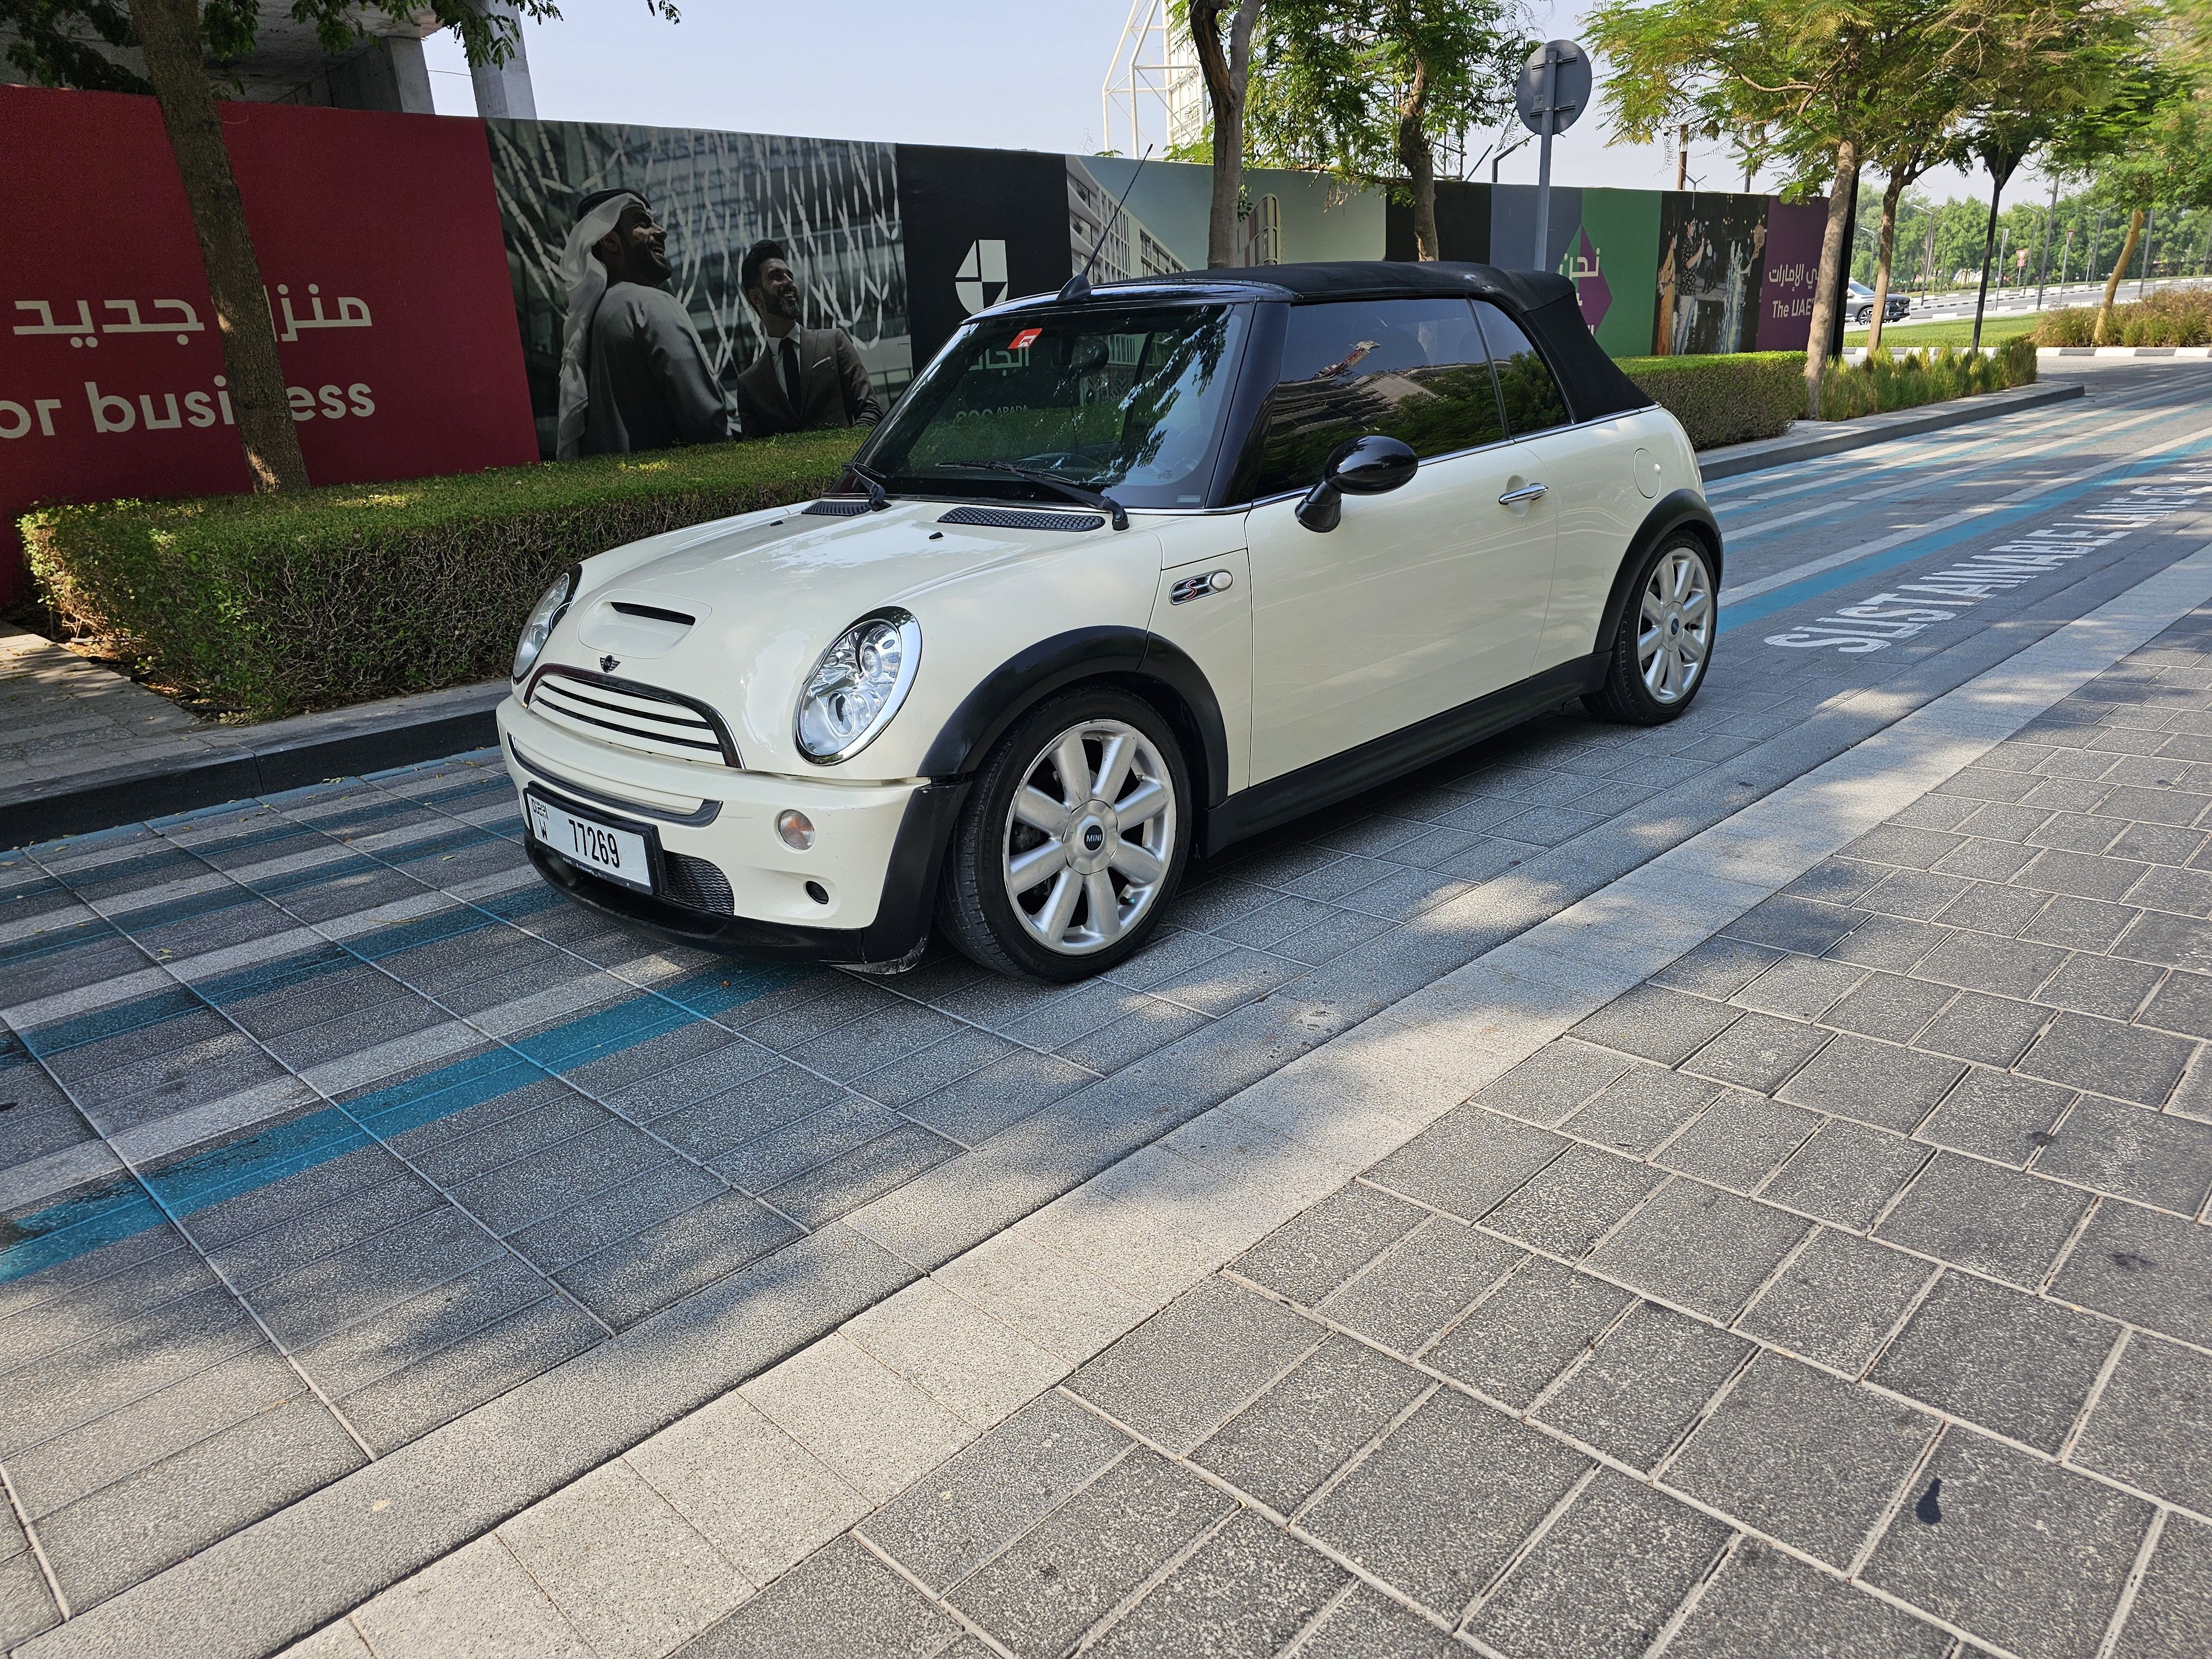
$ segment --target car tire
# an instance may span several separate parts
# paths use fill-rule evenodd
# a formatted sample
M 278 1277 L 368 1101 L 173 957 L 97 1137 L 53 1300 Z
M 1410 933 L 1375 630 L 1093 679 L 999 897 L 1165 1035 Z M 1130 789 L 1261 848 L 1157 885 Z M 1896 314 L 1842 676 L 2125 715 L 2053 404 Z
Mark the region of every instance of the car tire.
M 1104 971 L 1132 956 L 1152 933 L 1181 878 L 1188 854 L 1194 804 L 1188 767 L 1172 728 L 1155 707 L 1130 693 L 1102 685 L 1077 688 L 1045 702 L 1015 722 L 987 757 L 954 829 L 939 897 L 939 924 L 951 943 L 980 965 L 1011 976 L 1068 983 Z
M 1606 651 L 1605 678 L 1598 690 L 1584 696 L 1585 708 L 1598 719 L 1620 724 L 1657 725 L 1677 718 L 1686 710 L 1704 683 L 1717 635 L 1717 588 L 1711 551 L 1696 535 L 1680 532 L 1664 538 L 1639 561 L 1613 636 Z

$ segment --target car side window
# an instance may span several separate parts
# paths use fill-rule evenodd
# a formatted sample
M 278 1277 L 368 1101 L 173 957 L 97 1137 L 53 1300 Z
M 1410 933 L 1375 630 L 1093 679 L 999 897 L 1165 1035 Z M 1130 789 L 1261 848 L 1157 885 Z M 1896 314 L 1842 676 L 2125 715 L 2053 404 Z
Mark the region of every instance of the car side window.
M 1570 423 L 1569 411 L 1555 378 L 1522 328 L 1500 308 L 1486 301 L 1474 302 L 1488 343 L 1489 355 L 1496 374 L 1509 432 L 1519 436 Z
M 1292 307 L 1288 314 L 1281 371 L 1264 423 L 1239 482 L 1247 500 L 1318 483 L 1328 455 L 1345 441 L 1373 433 L 1396 437 L 1425 458 L 1501 441 L 1505 434 L 1484 343 L 1467 301 L 1455 298 L 1334 302 Z

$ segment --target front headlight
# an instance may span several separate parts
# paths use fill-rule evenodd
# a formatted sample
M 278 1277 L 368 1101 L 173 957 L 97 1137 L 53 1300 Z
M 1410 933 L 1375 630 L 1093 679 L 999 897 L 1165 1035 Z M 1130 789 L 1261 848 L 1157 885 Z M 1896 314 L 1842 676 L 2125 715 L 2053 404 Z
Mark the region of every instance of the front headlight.
M 839 637 L 820 658 L 801 690 L 793 723 L 797 747 L 811 761 L 825 764 L 844 760 L 860 751 L 894 716 L 909 689 L 918 664 L 921 640 L 917 622 L 904 611 L 890 608 L 860 620 Z
M 512 669 L 512 678 L 519 682 L 527 674 L 573 599 L 580 581 L 580 566 L 571 566 L 541 597 L 527 618 L 515 652 Z

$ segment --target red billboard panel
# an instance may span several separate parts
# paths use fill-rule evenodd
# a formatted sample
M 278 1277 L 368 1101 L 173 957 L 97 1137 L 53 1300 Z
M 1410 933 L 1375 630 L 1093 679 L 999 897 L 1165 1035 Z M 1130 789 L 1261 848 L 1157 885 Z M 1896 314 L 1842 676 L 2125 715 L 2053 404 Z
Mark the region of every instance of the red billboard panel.
M 276 328 L 281 357 L 310 477 L 319 484 L 394 479 L 533 461 L 538 454 L 484 132 L 475 120 L 234 102 L 220 109 Z M 152 99 L 116 94 L 0 87 L 0 145 L 18 234 L 0 246 L 0 601 L 20 596 L 23 581 L 14 519 L 41 501 L 174 496 L 246 489 L 249 482 L 229 404 L 222 347 L 182 186 Z

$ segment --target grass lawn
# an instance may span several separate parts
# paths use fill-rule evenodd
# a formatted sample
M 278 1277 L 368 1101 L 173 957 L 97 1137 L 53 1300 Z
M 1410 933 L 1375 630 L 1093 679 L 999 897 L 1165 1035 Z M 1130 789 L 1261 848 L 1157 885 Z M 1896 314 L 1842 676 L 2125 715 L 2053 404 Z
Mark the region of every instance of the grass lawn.
M 1886 345 L 1917 349 L 1948 345 L 1963 348 L 1972 343 L 1973 327 L 1971 317 L 1963 319 L 1927 323 L 1892 323 L 1885 325 L 1882 337 Z M 1984 318 L 1983 343 L 1992 344 L 2033 331 L 2039 317 L 2033 314 Z M 1844 338 L 1846 346 L 1864 346 L 1869 331 L 1863 327 L 1847 330 Z

